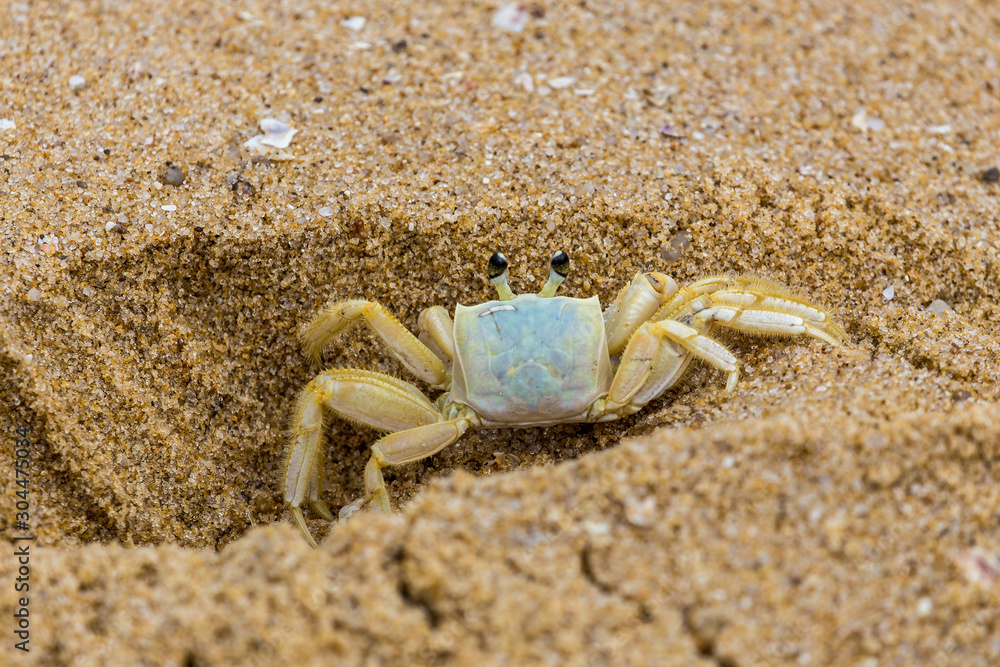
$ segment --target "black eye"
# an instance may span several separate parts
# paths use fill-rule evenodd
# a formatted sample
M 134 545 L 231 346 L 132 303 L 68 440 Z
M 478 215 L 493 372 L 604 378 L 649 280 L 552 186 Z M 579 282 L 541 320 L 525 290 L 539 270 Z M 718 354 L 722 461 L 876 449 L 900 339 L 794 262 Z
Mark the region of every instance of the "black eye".
M 568 255 L 563 251 L 559 251 L 551 258 L 551 267 L 558 275 L 564 278 L 567 276 L 570 268 L 570 261 Z
M 491 280 L 505 273 L 508 267 L 508 263 L 504 255 L 500 252 L 496 252 L 490 257 L 488 265 L 488 275 Z

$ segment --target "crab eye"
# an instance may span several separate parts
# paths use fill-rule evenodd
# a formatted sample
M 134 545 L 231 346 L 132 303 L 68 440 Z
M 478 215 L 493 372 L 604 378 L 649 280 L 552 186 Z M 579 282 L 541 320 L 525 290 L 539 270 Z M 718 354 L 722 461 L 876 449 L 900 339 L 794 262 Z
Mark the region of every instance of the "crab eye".
M 490 258 L 487 269 L 489 278 L 495 287 L 498 293 L 499 299 L 503 301 L 510 300 L 515 298 L 508 284 L 506 275 L 508 263 L 504 255 L 499 252 L 495 252 Z
M 488 265 L 488 277 L 492 280 L 505 273 L 508 267 L 508 263 L 504 255 L 500 252 L 496 252 L 490 257 Z
M 551 267 L 557 274 L 563 278 L 567 277 L 570 267 L 570 261 L 567 253 L 563 251 L 559 251 L 551 258 Z
M 538 296 L 546 298 L 550 298 L 554 296 L 559 286 L 564 280 L 569 272 L 570 264 L 568 255 L 563 251 L 558 251 L 552 258 L 550 264 L 550 274 L 547 282 L 541 291 Z

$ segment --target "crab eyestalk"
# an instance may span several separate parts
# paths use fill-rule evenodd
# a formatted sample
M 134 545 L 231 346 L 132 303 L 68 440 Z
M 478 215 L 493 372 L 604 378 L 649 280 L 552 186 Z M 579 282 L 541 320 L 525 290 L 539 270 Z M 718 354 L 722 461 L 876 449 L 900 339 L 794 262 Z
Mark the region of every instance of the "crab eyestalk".
M 488 275 L 490 280 L 496 289 L 500 300 L 504 301 L 513 300 L 515 297 L 510 288 L 507 281 L 507 271 L 508 263 L 504 255 L 499 252 L 495 252 L 491 257 L 488 264 Z
M 568 274 L 570 266 L 570 261 L 568 255 L 563 251 L 558 251 L 552 258 L 550 264 L 550 274 L 547 282 L 541 291 L 538 296 L 545 298 L 549 298 L 554 296 L 558 288 L 565 279 Z

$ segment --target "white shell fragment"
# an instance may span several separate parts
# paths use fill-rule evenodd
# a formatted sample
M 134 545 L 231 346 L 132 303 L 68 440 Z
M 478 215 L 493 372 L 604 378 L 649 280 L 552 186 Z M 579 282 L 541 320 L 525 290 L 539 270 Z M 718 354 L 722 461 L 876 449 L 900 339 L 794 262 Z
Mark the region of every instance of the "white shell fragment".
M 895 295 L 894 285 L 890 283 L 882 292 L 883 297 L 887 300 L 892 300 Z
M 339 522 L 345 522 L 352 516 L 359 511 L 366 501 L 363 497 L 351 502 L 341 508 L 338 514 Z
M 16 125 L 14 121 L 9 119 L 3 118 L 0 121 L 0 132 L 5 131 L 12 131 L 16 129 Z
M 86 80 L 83 76 L 79 75 L 73 75 L 69 77 L 68 83 L 71 89 L 75 91 L 82 89 L 86 86 Z
M 968 582 L 988 589 L 994 586 L 1000 577 L 1000 555 L 988 551 L 980 547 L 974 547 L 958 553 L 953 556 L 956 567 L 965 577 Z
M 650 496 L 640 499 L 634 496 L 630 496 L 625 499 L 625 518 L 631 524 L 638 527 L 647 527 L 653 524 L 656 519 L 656 501 L 654 497 Z
M 290 144 L 293 136 L 299 131 L 291 128 L 284 122 L 269 118 L 265 118 L 260 121 L 260 126 L 264 133 L 261 143 L 270 146 L 278 148 L 287 148 Z
M 515 77 L 514 84 L 528 92 L 532 92 L 534 89 L 534 82 L 530 73 L 526 72 L 521 72 Z
M 361 31 L 364 27 L 366 23 L 366 18 L 361 16 L 354 16 L 341 21 L 341 26 L 355 32 Z
M 281 121 L 271 118 L 265 118 L 260 121 L 260 127 L 264 134 L 254 136 L 242 145 L 258 155 L 263 155 L 273 160 L 290 160 L 294 156 L 281 150 L 287 148 L 298 131 Z
M 548 85 L 552 88 L 557 90 L 566 88 L 572 85 L 576 82 L 576 78 L 569 76 L 563 76 L 548 80 Z
M 528 10 L 522 5 L 516 3 L 510 3 L 502 7 L 494 14 L 491 25 L 495 28 L 512 32 L 521 32 L 525 28 L 528 18 Z
M 949 304 L 943 300 L 937 299 L 933 301 L 926 307 L 926 311 L 931 313 L 940 314 L 945 312 L 951 310 Z
M 863 132 L 870 130 L 875 131 L 879 131 L 885 129 L 886 125 L 885 121 L 879 118 L 869 118 L 865 110 L 861 109 L 852 117 L 851 124 L 857 129 Z

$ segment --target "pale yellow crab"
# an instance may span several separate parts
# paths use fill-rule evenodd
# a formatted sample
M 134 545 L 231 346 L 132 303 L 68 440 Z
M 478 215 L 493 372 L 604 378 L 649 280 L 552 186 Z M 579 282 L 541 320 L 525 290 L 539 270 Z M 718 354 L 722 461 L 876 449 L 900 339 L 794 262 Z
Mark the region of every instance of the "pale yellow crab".
M 498 252 L 489 260 L 488 273 L 500 299 L 469 307 L 457 305 L 454 322 L 442 306 L 427 307 L 418 317 L 419 340 L 377 303 L 363 300 L 342 301 L 323 310 L 306 329 L 304 340 L 308 353 L 317 361 L 324 346 L 355 323 L 363 320 L 414 375 L 442 393 L 433 403 L 416 386 L 388 375 L 357 369 L 335 369 L 321 372 L 301 392 L 292 425 L 293 433 L 285 469 L 284 498 L 309 543 L 316 546 L 304 519 L 302 504 L 307 501 L 325 520 L 335 519 L 321 497 L 324 453 L 322 442 L 324 409 L 388 433 L 374 444 L 365 473 L 366 493 L 361 501 L 388 512 L 391 506 L 380 469 L 425 458 L 456 442 L 469 428 L 519 428 L 574 422 L 603 422 L 631 415 L 676 383 L 695 357 L 729 374 L 726 390 L 733 391 L 739 374 L 736 356 L 709 336 L 716 325 L 751 333 L 769 335 L 809 335 L 837 346 L 846 334 L 828 313 L 772 281 L 760 278 L 724 276 L 706 278 L 682 289 L 664 273 L 638 273 L 603 313 L 597 296 L 584 299 L 554 296 L 569 270 L 569 257 L 561 251 L 552 258 L 549 280 L 538 294 L 513 295 L 506 281 L 507 260 Z

